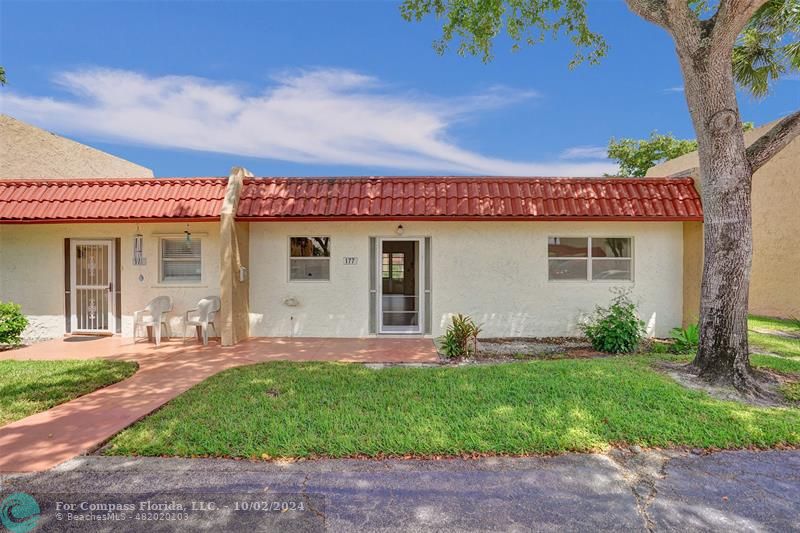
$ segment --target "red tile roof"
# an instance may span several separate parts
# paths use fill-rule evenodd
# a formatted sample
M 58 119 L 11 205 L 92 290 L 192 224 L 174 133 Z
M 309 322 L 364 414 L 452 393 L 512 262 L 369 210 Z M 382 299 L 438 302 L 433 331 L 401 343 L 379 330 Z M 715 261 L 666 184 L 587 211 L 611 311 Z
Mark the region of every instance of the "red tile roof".
M 227 178 L 155 178 L 133 179 L 116 179 L 0 180 L 0 222 L 69 222 L 92 221 L 163 220 L 190 220 L 219 218 L 221 207 L 227 184 Z
M 368 178 L 253 178 L 245 180 L 236 217 L 246 220 L 321 220 L 388 219 L 455 220 L 509 219 L 520 220 L 642 220 L 677 221 L 702 220 L 701 201 L 691 178 L 516 178 L 494 177 L 372 177 Z

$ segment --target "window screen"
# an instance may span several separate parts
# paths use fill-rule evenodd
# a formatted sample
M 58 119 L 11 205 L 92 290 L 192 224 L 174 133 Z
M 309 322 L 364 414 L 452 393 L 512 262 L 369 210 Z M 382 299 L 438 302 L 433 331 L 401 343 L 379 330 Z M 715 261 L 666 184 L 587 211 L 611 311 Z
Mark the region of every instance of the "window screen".
M 202 264 L 201 253 L 202 245 L 200 239 L 193 239 L 188 242 L 183 238 L 161 238 L 160 243 L 160 282 L 200 282 L 202 278 Z

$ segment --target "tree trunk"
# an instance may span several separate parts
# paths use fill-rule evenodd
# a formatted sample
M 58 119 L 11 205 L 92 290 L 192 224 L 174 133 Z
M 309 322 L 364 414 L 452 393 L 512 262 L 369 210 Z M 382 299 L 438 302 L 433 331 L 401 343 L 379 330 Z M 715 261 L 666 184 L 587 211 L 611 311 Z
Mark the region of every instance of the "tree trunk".
M 730 52 L 712 48 L 713 44 L 700 42 L 691 50 L 677 48 L 685 83 L 685 94 L 698 139 L 701 192 L 704 210 L 704 261 L 701 294 L 700 325 L 700 346 L 693 363 L 702 378 L 714 383 L 732 385 L 742 392 L 755 393 L 759 391 L 751 372 L 747 334 L 748 299 L 752 253 L 751 203 L 750 199 L 752 171 L 748 162 L 732 73 Z

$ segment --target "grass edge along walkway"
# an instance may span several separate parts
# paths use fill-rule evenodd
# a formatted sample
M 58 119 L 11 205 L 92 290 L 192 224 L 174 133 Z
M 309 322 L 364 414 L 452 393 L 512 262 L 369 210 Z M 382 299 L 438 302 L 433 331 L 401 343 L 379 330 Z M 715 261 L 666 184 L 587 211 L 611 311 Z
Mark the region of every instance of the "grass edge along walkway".
M 0 426 L 22 419 L 125 379 L 134 374 L 139 366 L 135 363 L 130 362 L 90 359 L 88 360 L 0 360 Z

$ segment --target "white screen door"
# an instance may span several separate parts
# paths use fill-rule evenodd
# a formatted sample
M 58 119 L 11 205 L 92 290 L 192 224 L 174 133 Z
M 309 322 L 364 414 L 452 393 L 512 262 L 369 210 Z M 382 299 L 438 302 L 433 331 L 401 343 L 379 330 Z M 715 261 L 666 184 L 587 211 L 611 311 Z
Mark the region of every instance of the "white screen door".
M 424 265 L 422 238 L 381 238 L 379 242 L 379 249 L 376 255 L 377 301 L 378 333 L 405 333 L 422 334 L 423 312 L 421 288 L 424 277 L 423 265 Z
M 114 266 L 113 241 L 91 241 L 71 240 L 71 288 L 72 332 L 83 332 L 110 333 L 114 331 Z

